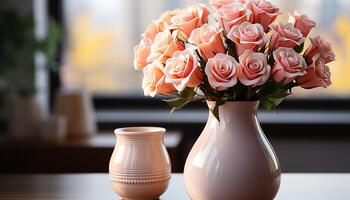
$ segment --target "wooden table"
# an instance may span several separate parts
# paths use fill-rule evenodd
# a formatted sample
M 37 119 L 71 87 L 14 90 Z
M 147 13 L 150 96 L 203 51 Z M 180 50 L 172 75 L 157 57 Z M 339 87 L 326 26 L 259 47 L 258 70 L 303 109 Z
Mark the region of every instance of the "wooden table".
M 112 191 L 107 174 L 64 174 L 60 175 L 0 175 L 0 200 L 7 200 L 59 200 L 66 199 L 69 200 L 113 200 L 118 199 L 117 195 Z M 283 174 L 281 188 L 275 200 L 350 200 L 350 174 Z M 166 193 L 161 196 L 161 200 L 185 200 L 189 199 L 185 191 L 182 174 L 173 174 L 170 185 Z

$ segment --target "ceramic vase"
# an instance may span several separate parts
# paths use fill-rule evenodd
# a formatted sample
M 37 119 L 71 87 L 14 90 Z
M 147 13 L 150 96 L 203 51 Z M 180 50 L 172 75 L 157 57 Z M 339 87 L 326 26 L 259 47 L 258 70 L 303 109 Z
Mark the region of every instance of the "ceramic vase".
M 55 111 L 56 115 L 66 116 L 67 126 L 66 134 L 67 138 L 84 138 L 92 136 L 96 131 L 96 127 L 95 112 L 94 110 L 91 96 L 89 92 L 85 90 L 60 90 L 57 94 L 56 98 Z
M 164 128 L 152 127 L 131 127 L 129 128 L 122 128 L 114 130 L 117 138 L 116 145 L 110 160 L 109 169 L 109 175 L 114 191 L 117 192 L 122 199 L 135 200 L 145 200 L 158 199 L 161 194 L 164 193 L 167 188 L 169 180 L 171 176 L 171 166 L 169 156 L 163 142 L 165 130 Z
M 30 142 L 37 141 L 40 137 L 40 124 L 44 118 L 42 109 L 37 100 L 34 96 L 28 96 L 26 97 L 21 97 L 15 98 L 14 102 L 14 106 L 11 114 L 9 131 L 10 133 L 10 137 L 13 141 L 18 142 Z
M 192 200 L 272 200 L 278 192 L 280 181 L 281 169 L 276 155 L 272 147 L 266 138 L 261 128 L 256 114 L 259 102 L 255 101 L 249 101 L 247 102 L 227 102 L 219 107 L 219 122 L 214 115 L 210 111 L 206 126 L 190 152 L 185 164 L 184 175 L 186 189 Z M 207 102 L 210 109 L 214 108 L 215 102 Z

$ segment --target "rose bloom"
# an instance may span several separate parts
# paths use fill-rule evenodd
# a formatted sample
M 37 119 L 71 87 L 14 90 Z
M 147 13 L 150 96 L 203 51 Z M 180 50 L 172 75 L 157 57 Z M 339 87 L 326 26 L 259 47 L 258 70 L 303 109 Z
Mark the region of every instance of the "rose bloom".
M 332 48 L 330 43 L 328 42 L 327 42 L 319 36 L 318 37 L 311 39 L 313 38 L 310 38 L 311 44 L 305 53 L 305 57 L 306 57 L 308 62 L 312 62 L 312 61 L 315 56 L 319 56 L 323 59 L 326 64 L 335 60 L 335 55 Z
M 191 49 L 187 49 L 183 51 L 178 51 L 174 53 L 173 57 L 167 60 L 165 67 L 165 76 L 166 74 L 165 82 L 173 84 L 177 90 L 181 92 L 187 87 L 197 87 L 202 81 L 202 74 L 199 68 L 198 63 L 199 65 L 197 58 L 194 53 Z
M 151 47 L 151 52 L 148 58 L 149 63 L 150 62 L 154 60 L 158 60 L 162 63 L 165 63 L 168 58 L 172 57 L 173 53 L 176 51 L 183 50 L 184 46 L 180 43 L 176 37 L 176 33 L 171 34 L 169 30 L 165 30 L 164 32 L 161 32 L 157 34 Z
M 159 32 L 162 32 L 169 28 L 172 24 L 171 22 L 171 18 L 176 15 L 179 11 L 179 9 L 174 9 L 176 10 L 169 10 L 164 12 L 159 18 L 160 19 L 155 20 L 149 25 L 148 26 L 145 31 L 142 35 L 144 37 L 146 37 L 152 40 L 153 41 L 156 36 Z
M 165 30 L 172 25 L 171 18 L 177 14 L 180 10 L 181 9 L 173 9 L 175 10 L 170 10 L 166 11 L 163 13 L 162 13 L 160 17 L 157 21 L 161 30 L 163 31 Z
M 285 47 L 292 48 L 303 43 L 304 43 L 305 39 L 299 29 L 295 28 L 293 24 L 289 23 L 285 23 L 287 24 L 279 24 L 273 25 L 271 26 L 272 30 L 272 35 L 271 37 L 269 46 L 270 50 L 274 50 L 278 48 L 279 47 Z
M 273 23 L 280 14 L 279 10 L 280 9 L 273 5 L 269 2 L 265 0 L 252 0 L 248 3 L 248 7 L 253 13 L 254 23 L 258 23 L 262 25 L 264 29 L 264 31 L 267 31 L 269 27 L 269 25 Z
M 209 11 L 206 5 L 204 4 L 198 3 L 181 10 L 177 12 L 177 14 L 171 18 L 171 20 L 172 26 L 169 28 L 179 30 L 183 37 L 182 39 L 187 39 L 195 28 L 197 28 L 208 22 L 208 19 Z
M 233 41 L 236 45 L 236 51 L 238 55 L 239 55 L 243 54 L 244 50 L 248 49 L 252 49 L 253 51 L 257 51 L 259 48 L 264 46 L 268 41 L 268 35 L 264 32 L 263 27 L 259 24 L 252 24 L 249 22 L 244 22 L 240 25 L 237 25 L 233 27 L 229 33 L 228 32 L 227 37 Z
M 325 64 L 325 61 L 321 58 L 316 58 L 318 59 L 313 59 L 313 60 L 312 64 L 307 67 L 306 70 L 307 73 L 303 76 L 297 78 L 297 82 L 302 88 L 307 89 L 311 89 L 317 87 L 323 87 L 325 88 L 332 84 L 331 83 L 330 77 L 331 75 L 329 67 Z
M 304 37 L 307 37 L 313 27 L 314 28 L 316 25 L 316 23 L 307 16 L 305 15 L 301 15 L 297 13 L 295 13 L 294 16 L 290 16 L 290 20 L 289 18 L 290 23 L 294 24 L 294 27 L 300 30 Z
M 239 56 L 239 66 L 237 72 L 238 78 L 240 82 L 244 85 L 249 86 L 253 86 L 253 87 L 257 86 L 262 85 L 267 82 L 270 76 L 271 68 L 267 63 L 266 56 L 262 53 L 257 53 L 250 49 L 247 49 L 243 54 Z
M 208 24 L 204 24 L 204 25 L 198 28 L 193 30 L 188 40 L 191 43 L 196 45 L 198 49 L 201 54 L 205 59 L 212 58 L 215 54 L 220 53 L 225 53 L 225 49 L 221 36 L 221 32 L 217 30 L 218 29 L 213 26 Z
M 153 21 L 152 23 L 148 25 L 145 31 L 142 35 L 144 38 L 149 38 L 152 42 L 155 39 L 156 35 L 160 32 L 162 32 L 161 27 L 160 27 L 158 22 L 157 21 Z
M 164 68 L 163 64 L 158 61 L 149 64 L 143 69 L 143 73 L 144 75 L 142 83 L 142 87 L 144 91 L 144 95 L 153 97 L 157 94 L 161 94 L 167 96 L 168 96 L 172 95 L 175 90 L 174 86 L 172 84 L 166 83 L 165 82 Z
M 206 65 L 205 72 L 208 78 L 209 83 L 211 87 L 219 91 L 221 91 L 236 85 L 237 81 L 237 70 L 238 64 L 237 62 L 232 56 L 220 53 L 214 56 L 214 57 L 209 59 Z
M 233 26 L 238 25 L 242 23 L 247 21 L 251 21 L 252 19 L 251 11 L 250 10 L 245 8 L 244 4 L 241 3 L 237 1 L 231 4 L 228 4 L 223 6 L 215 12 L 214 16 L 219 22 L 220 27 L 223 28 L 226 33 L 230 31 Z
M 273 52 L 273 56 L 275 61 L 275 63 L 272 69 L 272 75 L 273 79 L 277 82 L 280 82 L 284 84 L 287 84 L 294 80 L 295 80 L 296 77 L 302 76 L 306 74 L 306 63 L 303 57 L 297 53 L 294 49 L 290 48 L 281 47 L 279 48 Z
M 213 6 L 215 10 L 219 9 L 223 6 L 236 2 L 241 2 L 239 3 L 245 4 L 246 2 L 246 0 L 210 0 L 209 3 Z
M 140 70 L 144 68 L 149 63 L 147 60 L 147 59 L 150 54 L 150 53 L 152 42 L 149 38 L 146 38 L 142 39 L 139 45 L 135 46 L 134 51 L 134 62 L 133 60 L 134 67 L 136 70 Z

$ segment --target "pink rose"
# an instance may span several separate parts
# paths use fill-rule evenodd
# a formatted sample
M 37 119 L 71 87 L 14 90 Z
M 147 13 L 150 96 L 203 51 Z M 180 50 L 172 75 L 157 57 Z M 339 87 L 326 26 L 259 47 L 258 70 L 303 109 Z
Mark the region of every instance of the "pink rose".
M 320 57 L 324 60 L 326 64 L 335 60 L 335 55 L 332 48 L 330 43 L 328 42 L 327 42 L 319 36 L 318 37 L 311 39 L 313 38 L 310 38 L 311 44 L 309 48 L 307 49 L 305 53 L 305 57 L 306 57 L 308 62 L 312 62 L 313 58 L 316 56 Z
M 319 59 L 313 59 L 313 61 L 311 65 L 306 68 L 307 73 L 303 76 L 297 78 L 297 82 L 302 88 L 307 89 L 311 89 L 317 87 L 323 87 L 325 88 L 332 84 L 331 83 L 330 77 L 331 75 L 329 67 L 325 64 L 325 61 L 321 58 L 317 58 Z
M 154 60 L 158 60 L 162 63 L 165 63 L 168 58 L 172 57 L 173 53 L 176 51 L 183 50 L 184 46 L 180 43 L 176 37 L 175 33 L 174 31 L 172 35 L 169 30 L 165 30 L 164 32 L 161 32 L 157 34 L 151 47 L 151 52 L 148 58 L 149 63 L 150 62 Z
M 299 29 L 295 28 L 293 24 L 289 23 L 285 23 L 287 24 L 279 24 L 273 25 L 271 26 L 272 30 L 272 34 L 269 45 L 270 51 L 277 49 L 279 47 L 283 47 L 292 48 L 303 43 L 304 43 L 305 39 Z
M 244 50 L 248 49 L 252 49 L 253 51 L 257 51 L 259 48 L 264 46 L 268 41 L 268 35 L 264 32 L 263 27 L 259 24 L 252 24 L 249 22 L 244 22 L 240 25 L 237 25 L 233 27 L 229 33 L 228 32 L 227 37 L 233 41 L 236 45 L 236 51 L 238 55 L 239 55 L 243 54 Z
M 165 83 L 164 68 L 163 64 L 158 61 L 149 64 L 143 69 L 143 73 L 144 75 L 142 83 L 142 87 L 144 91 L 144 95 L 153 97 L 157 94 L 160 94 L 168 96 L 172 95 L 175 90 L 174 86 L 171 84 Z
M 294 80 L 295 80 L 296 77 L 302 76 L 306 74 L 306 63 L 303 57 L 297 53 L 294 49 L 290 48 L 281 47 L 279 48 L 273 52 L 273 56 L 275 61 L 275 63 L 272 69 L 272 75 L 273 79 L 277 82 L 280 82 L 284 84 L 287 84 Z
M 169 28 L 172 24 L 171 22 L 171 18 L 176 15 L 179 11 L 179 9 L 174 9 L 176 10 L 170 10 L 163 12 L 159 18 L 160 19 L 155 20 L 149 25 L 148 26 L 145 31 L 142 35 L 144 37 L 146 37 L 152 40 L 153 41 L 156 36 L 159 32 L 162 32 Z
M 217 10 L 224 6 L 232 3 L 237 2 L 244 4 L 246 3 L 246 0 L 211 0 L 209 1 L 212 6 L 213 6 L 215 10 Z
M 158 25 L 163 32 L 165 30 L 172 25 L 171 18 L 177 14 L 180 10 L 181 9 L 174 9 L 176 10 L 171 10 L 165 11 L 165 12 L 161 14 L 160 18 L 157 21 Z
M 198 66 L 198 61 L 192 50 L 188 49 L 182 51 L 178 51 L 174 53 L 173 57 L 167 60 L 165 68 L 165 73 L 166 75 L 165 82 L 173 84 L 177 90 L 181 92 L 187 87 L 197 87 L 202 81 L 202 74 Z
M 279 14 L 280 16 L 279 10 L 280 9 L 273 5 L 269 2 L 265 0 L 251 0 L 248 4 L 248 8 L 253 12 L 254 22 L 254 23 L 258 23 L 262 25 L 264 29 L 264 31 L 267 31 L 269 27 L 269 25 L 273 23 L 276 19 Z
M 133 60 L 134 67 L 136 70 L 140 70 L 144 68 L 149 63 L 147 60 L 147 59 L 150 54 L 150 53 L 152 42 L 149 38 L 146 38 L 142 39 L 139 45 L 135 46 L 134 51 L 134 62 Z
M 199 51 L 204 58 L 206 59 L 214 57 L 215 54 L 220 53 L 225 53 L 225 49 L 221 36 L 221 32 L 220 32 L 213 26 L 208 24 L 204 24 L 204 25 L 198 28 L 193 30 L 188 40 L 190 43 L 194 44 L 198 47 Z
M 235 3 L 225 5 L 223 6 L 215 12 L 214 16 L 219 22 L 220 27 L 223 28 L 226 33 L 230 31 L 233 26 L 238 25 L 242 23 L 247 21 L 251 21 L 252 17 L 251 12 L 250 10 L 245 8 L 245 7 L 242 3 L 238 2 L 233 2 Z
M 142 35 L 144 38 L 149 38 L 152 42 L 156 36 L 159 32 L 163 32 L 162 31 L 160 27 L 158 22 L 157 21 L 153 21 L 150 25 L 149 24 L 145 31 Z
M 266 56 L 262 53 L 256 53 L 252 50 L 251 49 L 247 49 L 240 57 L 239 55 L 239 66 L 237 72 L 238 78 L 240 82 L 244 85 L 249 86 L 253 86 L 253 87 L 257 86 L 262 85 L 267 82 L 270 76 L 271 68 L 267 63 Z
M 199 3 L 200 4 L 195 4 L 179 11 L 176 15 L 171 18 L 172 25 L 170 29 L 174 29 L 179 30 L 183 37 L 182 39 L 187 39 L 195 28 L 197 28 L 208 22 L 209 11 L 206 5 Z
M 237 62 L 232 56 L 220 53 L 214 56 L 214 57 L 209 59 L 206 65 L 205 72 L 208 78 L 209 84 L 215 89 L 219 91 L 221 91 L 236 85 L 237 81 L 237 70 L 238 64 Z
M 290 16 L 289 22 L 290 21 L 293 25 L 294 23 L 294 27 L 300 30 L 304 37 L 307 37 L 312 28 L 314 28 L 316 25 L 316 23 L 307 16 L 305 15 L 301 15 L 297 13 L 295 13 L 294 16 Z

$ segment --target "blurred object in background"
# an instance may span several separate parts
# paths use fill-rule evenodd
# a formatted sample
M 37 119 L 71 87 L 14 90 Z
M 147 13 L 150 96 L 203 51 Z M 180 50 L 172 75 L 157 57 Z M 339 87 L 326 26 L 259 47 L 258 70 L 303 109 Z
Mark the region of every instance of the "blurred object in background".
M 91 95 L 88 91 L 84 90 L 63 90 L 58 90 L 56 101 L 55 114 L 65 116 L 67 120 L 67 138 L 84 138 L 89 137 L 96 133 L 96 129 L 95 112 L 93 108 Z
M 67 120 L 66 116 L 62 115 L 53 114 L 46 120 L 42 122 L 40 133 L 41 134 L 41 138 L 45 144 L 55 144 L 62 143 L 66 140 L 67 126 Z
M 46 28 L 45 35 L 37 36 L 36 31 L 37 25 L 31 14 L 24 14 L 12 9 L 1 9 L 0 12 L 0 96 L 0 110 L 1 120 L 10 120 L 10 125 L 9 129 L 12 140 L 27 140 L 40 137 L 40 126 L 48 115 L 45 101 L 41 101 L 36 97 L 37 92 L 41 93 L 40 88 L 37 88 L 36 82 L 40 77 L 36 77 L 36 60 L 41 58 L 41 65 L 46 72 L 50 70 L 58 72 L 59 65 L 56 61 L 56 57 L 58 46 L 60 39 L 60 29 L 56 22 L 49 19 Z
M 18 142 L 34 142 L 40 140 L 40 125 L 44 119 L 42 110 L 40 105 L 37 100 L 34 96 L 24 96 L 20 97 L 16 97 L 12 105 L 13 107 L 11 112 L 9 132 L 11 141 Z
M 80 0 L 72 1 L 65 0 L 63 6 L 68 36 L 64 62 L 68 64 L 62 70 L 63 87 L 84 87 L 96 94 L 114 95 L 121 96 L 125 95 L 134 96 L 142 96 L 142 92 L 139 87 L 141 80 L 141 75 L 134 72 L 132 63 L 133 55 L 133 48 L 140 39 L 140 34 L 152 20 L 156 19 L 164 10 L 185 6 L 199 1 L 187 0 L 153 0 L 125 1 L 121 0 L 109 1 Z M 283 10 L 297 10 L 303 14 L 307 14 L 319 24 L 319 30 L 313 30 L 310 35 L 314 36 L 318 32 L 334 45 L 335 52 L 338 56 L 336 62 L 332 63 L 332 85 L 328 90 L 318 89 L 312 92 L 305 93 L 301 90 L 296 91 L 298 98 L 348 98 L 350 94 L 350 81 L 347 77 L 350 72 L 350 54 L 350 40 L 345 33 L 350 32 L 350 0 L 322 0 L 304 1 L 300 0 L 290 1 L 271 0 Z M 283 15 L 279 17 L 286 19 L 288 15 Z

